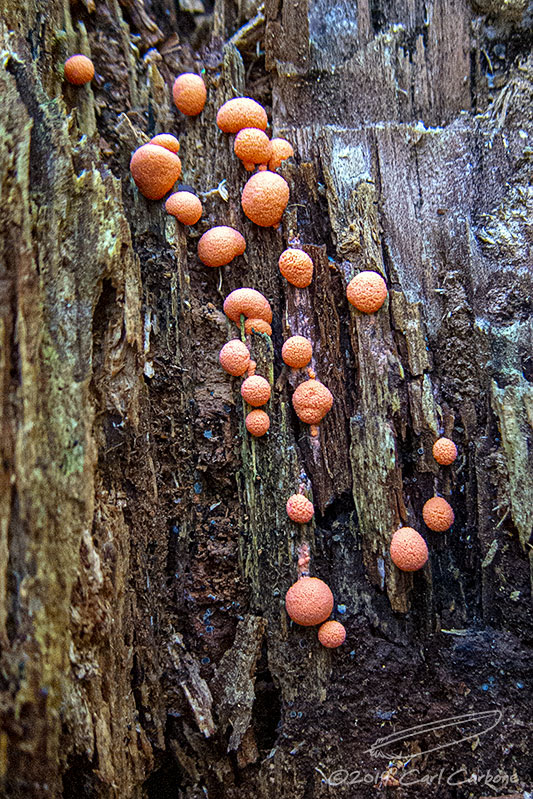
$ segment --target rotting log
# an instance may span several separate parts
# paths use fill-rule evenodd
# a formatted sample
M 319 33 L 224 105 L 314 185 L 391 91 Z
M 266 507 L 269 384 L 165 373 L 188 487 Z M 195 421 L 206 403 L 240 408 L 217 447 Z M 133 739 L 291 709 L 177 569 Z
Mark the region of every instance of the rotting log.
M 532 418 L 531 195 L 533 63 L 526 1 L 404 0 L 215 0 L 77 0 L 2 0 L 0 157 L 2 458 L 0 504 L 0 783 L 2 796 L 112 799 L 293 797 L 376 796 L 375 786 L 432 777 L 431 796 L 451 798 L 490 794 L 486 776 L 454 788 L 471 774 L 501 773 L 496 792 L 521 795 L 532 779 L 528 743 L 531 715 Z M 247 175 L 213 121 L 220 103 L 245 92 L 267 107 L 273 134 L 287 136 L 297 155 L 280 170 L 291 186 L 290 202 L 280 230 L 258 229 L 244 217 L 238 200 Z M 240 334 L 221 312 L 224 296 L 243 284 L 264 292 L 274 309 L 273 337 L 253 336 L 257 369 L 273 383 L 270 434 L 257 442 L 246 435 L 239 383 L 221 372 L 216 355 L 226 339 Z M 161 130 L 180 136 L 184 181 L 201 193 L 206 213 L 196 230 L 186 231 L 157 204 L 143 200 L 131 182 L 128 166 L 133 149 Z M 330 583 L 349 635 L 343 649 L 331 653 L 319 646 L 315 631 L 289 625 L 282 598 L 296 576 L 297 550 L 304 535 L 312 547 L 312 572 Z M 426 722 L 488 709 L 504 714 L 491 734 L 405 762 L 436 744 L 422 735 L 404 746 L 395 765 L 368 752 L 379 737 Z M 315 440 L 295 416 L 289 399 L 299 378 L 281 366 L 281 343 L 290 332 L 312 338 L 315 371 L 336 399 Z M 205 269 L 196 258 L 197 237 L 212 224 L 233 224 L 247 237 L 246 255 L 222 270 Z M 427 535 L 431 564 L 414 577 L 396 572 L 387 556 L 391 532 L 405 521 Z M 389 299 L 379 315 L 363 317 L 348 306 L 344 288 L 361 268 L 378 270 L 388 279 Z M 176 73 L 204 70 L 209 99 L 202 116 L 185 120 L 172 108 L 170 88 Z M 315 278 L 309 290 L 296 291 L 279 276 L 276 259 L 289 242 L 299 241 L 315 261 Z M 457 522 L 448 534 L 429 533 L 422 523 L 421 506 L 436 491 L 451 499 Z M 287 520 L 284 502 L 302 483 L 312 490 L 316 519 L 304 533 Z M 92 56 L 98 73 L 91 86 L 75 89 L 62 82 L 62 63 L 74 51 Z M 438 469 L 431 455 L 432 442 L 442 432 L 455 438 L 460 457 L 451 469 Z

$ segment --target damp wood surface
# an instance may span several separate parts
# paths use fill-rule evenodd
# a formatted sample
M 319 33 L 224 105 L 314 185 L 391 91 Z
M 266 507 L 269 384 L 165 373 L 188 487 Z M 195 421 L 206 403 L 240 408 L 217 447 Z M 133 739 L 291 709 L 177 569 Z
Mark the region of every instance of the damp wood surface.
M 531 787 L 533 446 L 532 197 L 533 75 L 531 13 L 523 0 L 179 0 L 0 0 L 0 403 L 0 797 L 7 799 L 209 799 L 371 797 L 392 789 L 399 798 L 428 790 L 437 799 L 523 795 Z M 266 106 L 272 135 L 289 138 L 296 155 L 279 170 L 291 186 L 290 201 L 279 230 L 257 228 L 242 213 L 239 194 L 248 176 L 214 121 L 223 101 L 244 94 Z M 227 293 L 243 285 L 260 290 L 273 305 L 273 335 L 248 338 L 258 371 L 272 382 L 270 433 L 257 441 L 246 433 L 239 381 L 219 369 L 218 350 L 241 332 L 221 311 Z M 163 130 L 179 136 L 184 183 L 201 193 L 203 220 L 188 230 L 138 193 L 128 172 L 132 150 Z M 337 618 L 347 627 L 346 643 L 332 653 L 319 645 L 315 630 L 291 625 L 284 609 L 284 594 L 296 578 L 298 547 L 305 539 L 311 546 L 311 572 L 331 585 Z M 291 395 L 303 377 L 282 364 L 283 339 L 299 333 L 313 341 L 313 369 L 335 399 L 315 439 L 292 410 Z M 387 757 L 372 755 L 376 740 L 417 725 L 488 709 L 502 714 L 491 733 L 424 755 L 443 738 L 419 734 Z M 246 253 L 221 270 L 204 267 L 195 255 L 198 238 L 209 226 L 232 225 L 246 236 Z M 417 528 L 428 540 L 430 564 L 413 576 L 394 569 L 387 554 L 391 534 L 401 523 Z M 379 271 L 388 282 L 389 296 L 379 313 L 366 317 L 347 304 L 346 285 L 360 269 Z M 172 80 L 182 71 L 202 71 L 207 85 L 208 101 L 200 117 L 184 118 L 171 103 Z M 290 242 L 310 253 L 316 269 L 310 289 L 295 289 L 278 274 L 277 259 Z M 422 505 L 436 492 L 450 500 L 457 520 L 449 533 L 431 533 L 422 522 Z M 75 51 L 91 56 L 97 71 L 92 85 L 76 88 L 62 82 L 63 62 Z M 315 502 L 315 520 L 303 530 L 288 519 L 284 504 L 303 485 Z M 452 467 L 438 468 L 431 445 L 443 433 L 454 439 L 460 455 Z

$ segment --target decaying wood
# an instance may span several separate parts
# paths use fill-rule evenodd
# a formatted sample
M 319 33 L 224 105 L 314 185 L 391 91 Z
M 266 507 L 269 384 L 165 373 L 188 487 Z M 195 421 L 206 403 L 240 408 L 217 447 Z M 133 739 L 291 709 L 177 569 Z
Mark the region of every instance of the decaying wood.
M 497 707 L 504 719 L 489 735 L 423 756 L 424 740 L 412 741 L 410 766 L 430 779 L 432 797 L 522 795 L 531 783 L 528 742 L 530 720 L 533 452 L 531 269 L 533 67 L 525 1 L 286 0 L 198 2 L 3 0 L 1 29 L 0 210 L 0 390 L 2 423 L 0 483 L 0 793 L 6 797 L 245 798 L 371 796 L 410 767 L 373 759 L 367 752 L 380 736 L 429 721 Z M 292 191 L 281 229 L 257 229 L 242 214 L 239 195 L 247 175 L 213 120 L 222 101 L 243 93 L 255 97 L 268 109 L 273 135 L 287 136 L 297 155 L 281 167 Z M 274 306 L 273 336 L 250 339 L 258 369 L 273 385 L 270 434 L 259 441 L 246 436 L 239 385 L 218 368 L 219 347 L 240 333 L 221 312 L 224 296 L 243 284 L 261 290 Z M 188 232 L 135 190 L 127 170 L 132 150 L 161 130 L 180 136 L 184 180 L 204 198 L 204 218 Z M 304 536 L 312 548 L 312 572 L 329 582 L 348 635 L 345 647 L 332 653 L 319 646 L 315 630 L 290 626 L 283 605 Z M 281 341 L 296 332 L 314 341 L 313 369 L 336 399 L 316 438 L 295 417 L 289 400 L 299 378 L 281 365 Z M 212 224 L 231 224 L 246 234 L 246 255 L 222 270 L 208 270 L 196 259 L 196 239 Z M 405 522 L 427 533 L 432 563 L 413 577 L 391 569 L 387 550 L 392 530 Z M 364 318 L 346 304 L 345 285 L 360 268 L 386 275 L 390 297 L 381 313 Z M 199 118 L 182 118 L 171 106 L 171 83 L 178 71 L 202 70 L 208 87 L 207 107 Z M 315 279 L 308 291 L 293 289 L 278 274 L 277 259 L 288 243 L 299 243 L 315 260 Z M 447 535 L 425 531 L 420 508 L 435 491 L 451 499 L 457 522 Z M 98 73 L 91 86 L 76 89 L 62 82 L 62 63 L 74 51 L 92 56 Z M 288 520 L 284 502 L 302 483 L 312 492 L 317 515 L 304 533 Z M 439 469 L 431 456 L 432 442 L 443 432 L 458 442 L 459 459 L 451 469 Z M 468 774 L 501 774 L 493 791 L 486 778 L 455 788 L 446 779 L 461 767 Z M 348 776 L 335 788 L 329 778 L 344 768 Z

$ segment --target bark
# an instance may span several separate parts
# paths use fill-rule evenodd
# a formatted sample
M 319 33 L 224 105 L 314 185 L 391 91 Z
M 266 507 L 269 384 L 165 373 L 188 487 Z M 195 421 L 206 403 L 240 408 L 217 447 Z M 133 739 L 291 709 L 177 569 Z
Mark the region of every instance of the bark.
M 532 780 L 529 752 L 531 657 L 532 475 L 531 156 L 533 73 L 526 1 L 405 0 L 215 0 L 78 0 L 2 0 L 0 159 L 0 366 L 2 423 L 0 485 L 0 791 L 6 797 L 231 799 L 376 795 L 376 786 L 426 779 L 415 787 L 395 786 L 398 797 L 429 789 L 435 798 L 522 794 Z M 244 92 L 266 106 L 274 133 L 292 141 L 297 156 L 282 168 L 292 196 L 280 230 L 258 229 L 240 211 L 240 192 L 247 176 L 214 120 L 220 103 Z M 256 335 L 251 343 L 258 368 L 273 383 L 269 437 L 254 442 L 244 430 L 239 384 L 218 368 L 218 350 L 236 331 L 221 312 L 224 296 L 243 284 L 264 292 L 274 309 L 273 342 Z M 188 231 L 137 192 L 127 170 L 132 149 L 161 130 L 180 136 L 184 182 L 203 193 L 205 217 Z M 330 653 L 317 643 L 316 630 L 290 626 L 282 599 L 296 576 L 297 548 L 305 538 L 312 547 L 312 573 L 329 582 L 349 637 L 341 649 Z M 301 377 L 282 369 L 281 343 L 296 332 L 314 341 L 314 370 L 336 399 L 315 440 L 292 412 L 290 397 Z M 492 732 L 410 760 L 417 753 L 471 734 L 469 728 L 404 738 L 396 757 L 371 757 L 376 739 L 426 722 L 488 709 L 504 714 Z M 221 270 L 206 269 L 196 258 L 196 239 L 212 224 L 234 225 L 247 237 L 246 255 Z M 413 576 L 398 573 L 387 556 L 391 532 L 405 522 L 427 535 L 431 564 Z M 364 318 L 347 305 L 346 282 L 362 267 L 385 274 L 390 296 L 380 314 Z M 171 85 L 176 73 L 204 68 L 209 100 L 201 117 L 184 119 L 171 105 Z M 295 240 L 314 258 L 316 276 L 309 290 L 295 290 L 278 275 L 277 258 Z M 451 499 L 457 522 L 447 534 L 431 533 L 422 525 L 421 506 L 435 491 Z M 63 60 L 76 51 L 92 55 L 98 73 L 91 86 L 76 89 L 62 82 Z M 302 532 L 286 518 L 285 501 L 303 483 L 312 491 L 316 520 Z M 432 442 L 441 433 L 452 435 L 461 453 L 453 468 L 438 468 L 431 455 Z

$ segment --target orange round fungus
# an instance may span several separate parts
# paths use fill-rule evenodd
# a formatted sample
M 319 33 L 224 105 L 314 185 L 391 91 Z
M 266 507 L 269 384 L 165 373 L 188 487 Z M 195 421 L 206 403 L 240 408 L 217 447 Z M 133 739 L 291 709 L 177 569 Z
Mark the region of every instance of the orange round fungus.
M 272 321 L 272 313 L 270 305 L 267 299 L 259 292 L 250 288 L 239 288 L 230 293 L 226 298 L 223 306 L 224 312 L 228 318 L 239 325 L 241 315 L 253 318 L 261 318 L 270 324 Z
M 243 128 L 237 135 L 234 142 L 234 152 L 241 160 L 248 171 L 253 171 L 256 164 L 266 164 L 271 156 L 272 147 L 267 135 L 263 131 L 256 128 Z
M 67 59 L 64 65 L 64 77 L 71 84 L 79 86 L 89 83 L 93 79 L 95 72 L 93 62 L 86 55 L 76 54 Z
M 255 437 L 260 437 L 266 434 L 270 426 L 270 419 L 267 413 L 262 410 L 252 410 L 246 417 L 245 422 L 248 432 Z
M 284 251 L 281 255 L 278 263 L 281 274 L 286 278 L 288 282 L 297 287 L 302 288 L 309 286 L 312 280 L 313 274 L 313 261 L 303 250 L 296 248 L 292 248 Z
M 440 465 L 449 465 L 453 463 L 457 457 L 457 449 L 455 443 L 447 437 L 442 437 L 434 443 L 432 451 L 435 459 Z
M 289 199 L 289 187 L 286 181 L 278 174 L 268 171 L 261 171 L 249 178 L 242 192 L 241 203 L 245 214 L 251 221 L 263 227 L 276 226 L 280 221 Z
M 205 105 L 207 93 L 205 84 L 201 76 L 194 73 L 183 73 L 177 77 L 173 85 L 173 97 L 176 107 L 184 114 L 188 116 L 195 116 L 201 113 Z
M 246 245 L 244 238 L 239 232 L 232 228 L 227 226 L 218 226 L 210 229 L 203 234 L 198 243 L 198 258 L 206 265 L 212 267 L 220 267 L 228 264 L 238 255 L 240 255 L 245 251 Z
M 226 343 L 219 352 L 219 361 L 223 369 L 230 374 L 234 376 L 242 376 L 246 371 L 250 363 L 250 354 L 245 344 L 237 338 Z
M 185 191 L 179 191 L 171 195 L 167 200 L 165 204 L 165 208 L 168 213 L 174 216 L 182 223 L 188 225 L 193 225 L 197 223 L 202 215 L 202 206 L 198 197 L 191 192 Z
M 282 138 L 274 138 L 271 140 L 272 150 L 272 154 L 267 167 L 272 171 L 276 170 L 284 160 L 294 155 L 294 151 L 292 145 L 286 140 Z
M 294 622 L 303 626 L 312 626 L 324 622 L 332 612 L 334 601 L 333 595 L 326 583 L 318 578 L 303 576 L 287 590 L 285 601 L 287 613 Z
M 272 329 L 269 323 L 264 320 L 260 318 L 249 318 L 245 320 L 245 330 L 246 334 L 250 335 L 253 333 L 264 333 L 270 336 L 272 335 Z
M 422 568 L 428 560 L 428 549 L 425 540 L 417 531 L 410 527 L 402 527 L 394 533 L 390 546 L 390 552 L 392 561 L 400 570 L 408 572 L 416 571 Z
M 314 514 L 314 506 L 306 497 L 301 494 L 293 494 L 288 500 L 286 504 L 287 513 L 290 519 L 295 522 L 304 524 L 309 522 L 312 518 Z
M 223 132 L 230 133 L 237 133 L 245 128 L 255 128 L 265 131 L 268 121 L 266 113 L 263 107 L 258 103 L 250 98 L 239 97 L 228 101 L 222 105 L 217 114 L 216 122 L 218 126 Z
M 333 397 L 330 391 L 321 383 L 315 379 L 310 379 L 301 383 L 294 392 L 292 399 L 292 403 L 295 411 L 300 419 L 304 422 L 313 425 L 318 424 L 328 412 L 331 408 L 333 403 Z
M 302 336 L 297 335 L 291 337 L 284 342 L 282 349 L 282 358 L 285 364 L 293 368 L 303 368 L 309 364 L 312 356 L 312 344 L 308 339 Z
M 348 285 L 346 293 L 348 301 L 361 312 L 368 313 L 374 313 L 381 308 L 387 295 L 387 289 L 386 284 L 382 277 L 377 273 L 372 271 L 363 271 L 354 277 Z
M 159 134 L 152 138 L 149 143 L 155 145 L 163 147 L 176 154 L 179 152 L 180 146 L 179 142 L 177 138 L 171 134 L 163 133 L 164 134 Z
M 426 502 L 423 507 L 423 519 L 428 528 L 435 531 L 442 532 L 448 530 L 452 525 L 454 521 L 454 513 L 452 508 L 447 501 L 440 497 L 433 497 Z
M 253 407 L 258 407 L 267 403 L 271 395 L 271 389 L 267 380 L 259 375 L 252 375 L 244 380 L 241 386 L 241 395 L 247 403 Z
M 343 625 L 339 621 L 330 620 L 321 625 L 318 631 L 318 638 L 321 644 L 327 648 L 336 648 L 344 643 L 346 636 L 346 631 Z
M 153 200 L 161 199 L 165 194 L 171 190 L 181 173 L 181 162 L 179 157 L 165 148 L 154 144 L 144 144 L 133 153 L 130 163 L 130 171 L 139 190 L 146 198 Z

